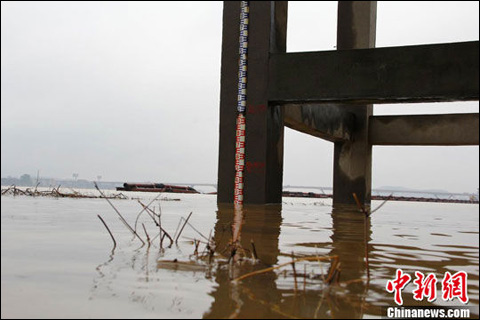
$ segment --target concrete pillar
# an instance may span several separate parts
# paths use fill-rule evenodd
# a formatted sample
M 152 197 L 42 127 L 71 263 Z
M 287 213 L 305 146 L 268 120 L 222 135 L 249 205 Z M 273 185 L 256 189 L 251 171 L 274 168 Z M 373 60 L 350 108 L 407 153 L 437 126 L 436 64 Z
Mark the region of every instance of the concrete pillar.
M 218 203 L 233 203 L 234 195 L 235 161 L 235 137 L 237 110 L 237 99 L 239 44 L 240 6 L 240 1 L 224 1 L 221 68 L 220 109 L 219 148 L 218 175 L 218 188 L 217 199 Z
M 334 146 L 334 167 L 333 200 L 334 208 L 343 205 L 356 205 L 352 194 L 356 193 L 361 202 L 370 207 L 371 189 L 372 148 L 368 140 L 368 121 L 373 112 L 373 105 L 351 106 L 346 105 L 344 110 L 352 113 L 355 117 L 354 131 L 352 133 L 352 141 L 337 142 Z M 338 1 L 337 50 L 343 50 L 369 48 L 375 47 L 376 22 L 376 1 Z
M 286 52 L 287 1 L 250 1 L 248 60 L 246 130 L 244 188 L 244 203 L 256 204 L 281 203 L 283 172 L 283 136 L 284 132 L 283 113 L 283 107 L 269 104 L 268 100 L 269 70 L 269 53 Z M 220 140 L 217 203 L 232 203 L 234 191 L 235 147 L 235 130 L 237 87 L 239 19 L 240 3 L 225 1 L 224 6 L 220 106 Z

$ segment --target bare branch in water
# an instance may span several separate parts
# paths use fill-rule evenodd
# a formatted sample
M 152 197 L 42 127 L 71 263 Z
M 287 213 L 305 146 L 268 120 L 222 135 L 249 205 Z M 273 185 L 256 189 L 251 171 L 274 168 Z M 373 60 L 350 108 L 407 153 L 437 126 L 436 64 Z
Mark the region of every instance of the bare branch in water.
M 174 242 L 173 238 L 162 228 L 161 231 L 162 229 L 162 235 L 160 240 L 162 244 L 163 243 L 163 239 L 166 237 L 170 240 L 170 244 L 169 247 L 171 247 Z M 156 238 L 160 236 L 160 233 L 158 234 L 153 238 L 151 239 L 152 243 Z
M 357 206 L 359 210 L 367 216 L 369 215 L 368 210 L 365 209 L 364 205 L 362 205 L 357 196 L 356 193 L 353 193 L 353 196 Z
M 190 212 L 190 213 L 185 221 L 185 222 L 179 232 L 175 240 L 175 243 L 177 243 L 180 236 L 185 226 L 188 222 L 188 221 L 191 216 L 193 212 Z
M 158 217 L 159 236 L 160 238 L 160 248 L 164 247 L 163 246 L 162 228 L 161 225 L 161 208 L 160 206 L 160 211 Z
M 251 239 L 251 243 L 252 249 L 253 258 L 256 260 L 258 260 L 258 257 L 255 246 L 253 239 Z
M 140 211 L 136 218 L 135 223 L 135 230 L 137 230 L 137 224 L 140 216 L 146 209 L 147 208 L 156 200 L 161 196 L 161 193 L 160 193 L 152 200 L 151 200 L 149 204 Z
M 101 221 L 107 230 L 111 237 L 114 244 L 114 246 L 112 250 L 115 250 L 116 246 L 116 242 L 114 237 L 112 233 L 105 222 L 100 215 L 97 215 L 98 217 Z
M 151 244 L 150 238 L 148 234 L 144 224 L 142 223 L 143 228 L 147 238 L 148 246 L 149 248 Z
M 94 184 L 94 186 L 111 206 L 113 208 L 120 218 L 120 219 L 129 230 L 141 241 L 144 246 L 145 243 L 137 233 L 128 223 L 123 217 L 120 213 L 107 197 L 106 198 L 104 194 L 99 188 L 95 181 Z
M 160 214 L 159 217 L 159 222 L 156 221 L 153 215 L 156 215 L 149 207 L 145 206 L 142 202 L 138 200 L 139 204 L 143 206 L 147 213 L 153 220 L 157 227 L 158 226 L 160 230 L 160 231 L 161 232 L 150 241 L 154 241 L 159 235 L 160 237 L 160 247 L 162 247 L 164 237 L 167 236 L 171 242 L 170 245 L 170 247 L 173 243 L 174 242 L 172 238 L 168 233 L 168 232 L 164 230 L 161 226 Z M 163 235 L 162 236 L 162 231 L 165 234 Z
M 294 291 L 297 292 L 297 277 L 295 265 L 295 257 L 293 251 L 292 252 L 292 260 L 291 264 L 293 269 L 294 277 Z
M 378 207 L 373 210 L 372 210 L 370 214 L 372 214 L 376 211 L 378 210 L 392 198 L 393 194 L 393 193 L 389 195 L 387 199 L 382 202 Z

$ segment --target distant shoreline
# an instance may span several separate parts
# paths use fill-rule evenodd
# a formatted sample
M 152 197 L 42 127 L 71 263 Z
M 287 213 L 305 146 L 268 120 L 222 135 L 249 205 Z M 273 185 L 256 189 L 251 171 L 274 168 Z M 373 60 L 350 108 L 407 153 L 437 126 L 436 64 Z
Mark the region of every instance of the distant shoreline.
M 430 199 L 433 201 L 437 199 L 444 200 L 450 200 L 454 202 L 458 200 L 469 203 L 473 200 L 478 202 L 479 198 L 478 191 L 470 193 L 466 192 L 460 193 L 449 192 L 445 190 L 422 190 L 393 186 L 383 186 L 378 188 L 372 189 L 372 200 L 382 200 L 391 195 L 396 198 L 411 199 Z M 1 185 L 6 187 L 14 185 L 20 187 L 35 187 L 39 182 L 38 186 L 43 187 L 51 188 L 60 186 L 64 188 L 83 189 L 95 189 L 93 181 L 82 179 L 67 179 L 45 178 L 36 178 L 26 174 L 19 178 L 11 177 L 1 178 Z M 284 194 L 297 194 L 303 198 L 311 194 L 316 195 L 314 197 L 330 197 L 332 193 L 332 187 L 300 186 L 284 185 L 283 190 Z M 166 182 L 162 183 L 193 187 L 202 193 L 212 193 L 217 191 L 216 183 L 184 183 L 178 182 L 174 183 Z M 125 182 L 113 181 L 95 181 L 102 190 L 116 190 L 124 185 Z M 147 181 L 142 183 L 152 183 L 151 181 Z M 417 200 L 403 200 L 406 201 L 419 201 Z
M 42 186 L 38 187 L 41 189 L 52 189 L 46 191 L 44 190 L 37 192 L 37 187 L 33 186 L 22 186 L 18 187 L 14 185 L 10 185 L 4 186 L 2 183 L 1 196 L 13 194 L 14 196 L 18 195 L 33 196 L 53 193 L 56 196 L 82 198 L 97 198 L 100 196 L 93 196 L 90 194 L 86 194 L 77 191 L 80 189 L 92 190 L 94 188 L 63 187 L 63 189 L 67 189 L 67 193 L 59 192 L 61 185 L 56 187 L 52 186 L 48 187 Z M 479 204 L 479 200 L 477 196 L 473 195 L 467 197 L 467 195 L 461 198 L 457 197 L 456 198 L 450 197 L 447 198 L 418 196 L 400 196 L 392 194 L 386 195 L 372 195 L 372 200 L 385 201 L 427 202 L 434 203 L 447 203 L 470 204 Z M 283 191 L 282 197 L 305 198 L 320 198 L 322 199 L 333 198 L 332 194 L 308 192 L 296 191 Z M 211 192 L 207 193 L 197 193 L 195 194 L 212 195 L 216 195 L 216 192 Z M 146 192 L 143 190 L 127 190 L 124 192 Z M 124 200 L 129 198 L 121 193 Z M 104 190 L 113 191 L 112 189 L 103 188 Z M 170 193 L 180 193 L 171 191 Z M 8 192 L 14 189 L 14 192 Z M 157 192 L 161 194 L 166 192 Z

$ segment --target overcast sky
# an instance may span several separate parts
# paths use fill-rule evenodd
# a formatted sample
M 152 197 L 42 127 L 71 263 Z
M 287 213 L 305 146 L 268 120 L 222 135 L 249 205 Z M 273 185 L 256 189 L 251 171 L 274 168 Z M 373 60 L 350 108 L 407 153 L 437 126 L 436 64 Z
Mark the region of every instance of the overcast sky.
M 218 152 L 220 67 L 223 2 L 11 2 L 1 1 L 1 176 L 19 176 L 24 173 L 36 175 L 38 169 L 42 177 L 71 178 L 73 173 L 78 173 L 80 178 L 94 180 L 99 174 L 104 181 L 199 182 L 215 183 L 217 178 Z M 373 187 L 402 186 L 420 189 L 443 189 L 453 192 L 475 192 L 479 184 L 479 148 L 475 147 L 374 147 L 373 170 Z M 401 2 L 379 1 L 377 13 L 377 47 L 479 40 L 479 2 Z M 284 184 L 332 186 L 333 144 L 286 128 Z M 296 2 L 289 2 L 288 51 L 334 50 L 336 33 L 336 2 Z M 478 102 L 381 105 L 375 107 L 375 114 L 402 114 L 479 112 Z

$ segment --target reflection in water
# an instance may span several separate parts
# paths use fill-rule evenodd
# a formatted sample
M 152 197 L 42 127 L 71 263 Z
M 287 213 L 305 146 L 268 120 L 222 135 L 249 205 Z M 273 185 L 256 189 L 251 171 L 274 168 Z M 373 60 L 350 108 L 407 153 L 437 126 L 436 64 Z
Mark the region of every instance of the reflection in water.
M 282 221 L 281 214 L 281 206 L 277 205 L 270 205 L 268 206 L 245 206 L 239 210 L 234 210 L 233 206 L 220 206 L 217 212 L 217 219 L 214 236 L 216 243 L 217 251 L 221 252 L 232 240 L 238 243 L 244 250 L 249 252 L 252 247 L 250 242 L 254 242 L 259 259 L 267 265 L 276 264 L 279 253 L 279 246 L 278 244 L 280 232 L 280 226 Z
M 98 275 L 98 276 L 94 278 L 93 283 L 94 281 L 93 286 L 91 292 L 90 300 L 94 299 L 96 292 L 99 288 L 103 286 L 103 287 L 108 288 L 109 292 L 111 289 L 108 283 L 109 282 L 105 280 L 106 276 L 105 272 L 102 270 L 107 267 L 108 267 L 113 260 L 114 259 L 115 249 L 112 249 L 112 250 L 109 256 L 108 260 L 98 265 L 95 269 L 97 271 Z
M 373 236 L 369 218 L 360 212 L 336 209 L 329 215 L 313 210 L 302 218 L 290 216 L 296 212 L 282 212 L 281 206 L 245 206 L 242 211 L 235 211 L 232 206 L 223 206 L 218 209 L 213 238 L 216 253 L 213 263 L 208 263 L 209 259 L 199 259 L 194 253 L 194 244 L 185 242 L 181 245 L 158 252 L 158 248 L 142 248 L 132 251 L 117 250 L 111 253 L 106 262 L 98 265 L 90 300 L 107 296 L 115 297 L 127 289 L 128 299 L 159 315 L 187 315 L 197 310 L 205 318 L 358 318 L 385 315 L 384 307 L 393 305 L 393 297 L 385 291 L 385 281 L 393 279 L 397 267 L 413 275 L 414 271 L 433 272 L 440 278 L 444 272 L 464 269 L 477 259 L 470 246 L 435 243 L 429 251 L 424 248 L 425 244 L 418 243 L 418 247 L 395 243 L 395 235 L 390 235 L 382 242 L 372 240 Z M 291 265 L 250 277 L 237 282 L 231 280 L 251 272 L 291 262 L 293 250 L 296 258 L 315 255 L 338 257 L 339 278 L 330 285 L 325 284 L 325 279 L 330 279 L 332 264 L 326 261 L 319 263 L 315 261 L 295 263 L 295 274 Z M 466 269 L 469 274 L 470 301 L 478 305 L 478 271 Z M 424 302 L 414 300 L 410 288 L 403 293 L 404 305 L 411 306 L 429 305 Z M 200 298 L 204 292 L 209 292 L 208 311 L 195 309 L 195 300 Z M 187 290 L 178 290 L 176 286 L 184 286 L 191 281 L 192 287 Z M 194 294 L 200 280 L 207 284 Z M 281 231 L 291 237 L 290 243 L 281 237 Z M 258 259 L 252 259 L 253 251 L 254 242 Z M 295 223 L 284 223 L 282 214 Z M 319 215 L 325 215 L 325 219 L 314 222 Z M 408 228 L 403 228 L 399 234 L 409 233 Z M 318 231 L 324 232 L 323 239 Z M 131 277 L 124 280 L 126 274 Z
M 341 281 L 346 284 L 346 292 L 342 293 L 342 298 L 337 297 L 335 300 L 337 304 L 332 310 L 332 316 L 335 318 L 361 318 L 364 313 L 364 304 L 369 282 L 369 272 L 368 263 L 369 251 L 368 243 L 371 237 L 370 218 L 366 218 L 364 214 L 357 211 L 339 210 L 333 209 L 332 216 L 332 228 L 333 232 L 331 236 L 332 246 L 331 254 L 338 255 L 341 263 Z
M 256 251 L 259 259 L 262 263 L 254 264 L 249 261 L 239 261 L 224 268 L 219 267 L 215 275 L 216 289 L 211 294 L 214 298 L 211 308 L 203 317 L 208 318 L 222 318 L 235 317 L 242 318 L 255 316 L 267 318 L 276 317 L 277 313 L 272 313 L 270 309 L 262 305 L 260 301 L 267 301 L 272 304 L 278 304 L 281 296 L 275 284 L 276 274 L 272 272 L 263 274 L 261 278 L 253 278 L 247 279 L 241 283 L 232 283 L 231 279 L 245 273 L 272 265 L 277 263 L 279 252 L 278 244 L 282 219 L 280 206 L 244 206 L 242 211 L 235 211 L 233 206 L 220 206 L 217 212 L 217 220 L 214 237 L 218 252 L 226 252 L 226 259 L 231 252 L 230 247 L 232 239 L 246 252 L 251 251 L 251 241 L 255 244 Z M 256 301 L 249 297 L 250 293 L 255 293 Z
M 369 251 L 368 242 L 371 236 L 370 225 L 364 214 L 357 211 L 353 211 L 334 209 L 331 215 L 332 221 L 332 227 L 331 242 L 320 242 L 313 244 L 317 249 L 328 248 L 330 256 L 338 256 L 340 273 L 339 281 L 329 286 L 319 287 L 313 287 L 300 296 L 294 295 L 285 301 L 292 304 L 297 300 L 297 307 L 292 309 L 288 314 L 304 318 L 362 318 L 367 308 L 365 299 L 369 289 L 369 274 L 367 262 Z
M 363 214 L 355 212 L 334 211 L 332 215 L 333 223 L 333 233 L 331 237 L 331 256 L 335 255 L 339 257 L 341 273 L 339 284 L 325 285 L 323 281 L 329 272 L 323 275 L 318 272 L 317 262 L 308 263 L 309 272 L 307 272 L 307 264 L 297 264 L 294 272 L 286 267 L 282 272 L 269 271 L 258 276 L 249 277 L 239 282 L 232 282 L 232 267 L 234 277 L 277 264 L 279 259 L 291 255 L 279 251 L 279 238 L 282 219 L 280 206 L 245 206 L 242 212 L 237 212 L 231 207 L 222 206 L 217 213 L 217 223 L 215 229 L 215 240 L 219 248 L 227 246 L 229 239 L 237 239 L 243 248 L 249 248 L 251 239 L 255 244 L 261 264 L 238 263 L 225 268 L 218 268 L 214 277 L 217 285 L 211 294 L 215 299 L 209 311 L 204 314 L 204 318 L 288 318 L 292 317 L 311 318 L 360 318 L 363 314 L 363 308 L 367 285 L 367 270 L 364 256 L 368 251 L 365 241 L 369 239 L 371 232 L 369 227 L 365 228 L 365 218 Z M 240 216 L 242 223 L 238 226 L 239 220 Z
M 149 264 L 149 247 L 144 252 L 143 247 L 127 253 L 120 251 L 116 253 L 112 250 L 107 260 L 96 267 L 97 277 L 95 277 L 93 281 L 94 283 L 91 292 L 90 300 L 92 300 L 99 295 L 108 295 L 115 296 L 117 295 L 115 281 L 121 272 L 129 269 L 142 277 L 137 277 L 140 282 L 149 282 L 149 274 L 151 267 Z M 135 299 L 133 292 L 130 296 Z

